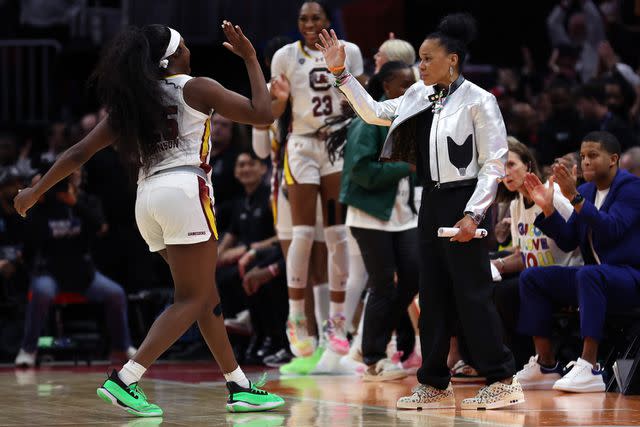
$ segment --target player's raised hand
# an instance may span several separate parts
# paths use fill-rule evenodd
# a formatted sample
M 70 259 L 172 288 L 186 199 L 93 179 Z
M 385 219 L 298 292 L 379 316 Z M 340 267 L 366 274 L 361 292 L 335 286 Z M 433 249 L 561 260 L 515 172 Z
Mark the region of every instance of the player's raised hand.
M 346 58 L 345 47 L 337 37 L 335 31 L 331 28 L 330 33 L 325 29 L 323 29 L 319 36 L 321 43 L 316 43 L 316 47 L 321 51 L 325 59 L 328 69 L 339 69 L 344 66 Z M 341 70 L 334 74 L 339 74 L 343 71 Z
M 223 31 L 228 41 L 223 43 L 223 46 L 235 54 L 246 60 L 256 58 L 256 52 L 252 44 L 243 33 L 239 25 L 234 25 L 230 22 L 224 19 L 222 26 Z

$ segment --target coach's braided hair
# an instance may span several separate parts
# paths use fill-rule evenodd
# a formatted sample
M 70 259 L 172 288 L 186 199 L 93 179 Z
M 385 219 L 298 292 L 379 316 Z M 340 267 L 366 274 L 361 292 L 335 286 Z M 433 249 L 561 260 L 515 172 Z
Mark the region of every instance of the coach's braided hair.
M 162 102 L 162 92 L 158 81 L 163 77 L 158 63 L 164 54 L 170 39 L 170 33 L 168 27 L 161 25 L 148 25 L 141 28 L 129 27 L 118 34 L 105 49 L 96 68 L 93 72 L 90 81 L 95 85 L 98 97 L 109 113 L 108 121 L 116 136 L 116 145 L 120 154 L 126 162 L 148 171 L 153 164 L 153 147 L 158 139 L 158 134 L 162 128 L 165 108 Z

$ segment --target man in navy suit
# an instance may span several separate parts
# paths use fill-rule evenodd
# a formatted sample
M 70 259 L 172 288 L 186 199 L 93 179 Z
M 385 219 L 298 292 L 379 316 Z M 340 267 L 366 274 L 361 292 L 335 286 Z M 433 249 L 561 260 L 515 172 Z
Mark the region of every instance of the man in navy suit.
M 518 327 L 521 332 L 533 337 L 537 355 L 516 375 L 523 388 L 536 389 L 553 389 L 574 392 L 601 392 L 605 390 L 601 367 L 597 363 L 598 342 L 602 339 L 603 327 L 607 311 L 632 309 L 640 306 L 640 178 L 620 169 L 618 164 L 621 150 L 618 140 L 608 132 L 599 131 L 589 133 L 582 141 L 580 153 L 583 173 L 586 183 L 576 188 L 575 174 L 562 165 L 555 165 L 548 185 L 543 185 L 535 175 L 529 173 L 524 183 L 532 199 L 544 211 L 536 218 L 535 225 L 554 240 L 562 250 L 569 252 L 579 246 L 586 264 L 580 267 L 564 267 L 556 266 L 529 268 L 520 275 L 521 308 Z M 550 342 L 553 308 L 570 305 L 579 308 L 583 350 L 581 357 L 570 363 L 564 371 L 557 362 Z M 563 194 L 575 208 L 567 222 L 553 207 L 554 182 L 558 184 Z

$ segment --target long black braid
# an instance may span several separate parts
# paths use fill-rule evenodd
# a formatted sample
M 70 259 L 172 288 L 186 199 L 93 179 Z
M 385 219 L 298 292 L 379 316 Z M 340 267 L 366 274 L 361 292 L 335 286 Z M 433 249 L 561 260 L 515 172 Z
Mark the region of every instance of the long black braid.
M 341 114 L 337 116 L 333 116 L 326 119 L 324 125 L 317 130 L 316 134 L 320 139 L 325 139 L 326 147 L 329 157 L 329 159 L 332 164 L 338 159 L 344 157 L 346 137 L 349 125 L 355 116 L 353 109 L 346 101 L 341 104 Z

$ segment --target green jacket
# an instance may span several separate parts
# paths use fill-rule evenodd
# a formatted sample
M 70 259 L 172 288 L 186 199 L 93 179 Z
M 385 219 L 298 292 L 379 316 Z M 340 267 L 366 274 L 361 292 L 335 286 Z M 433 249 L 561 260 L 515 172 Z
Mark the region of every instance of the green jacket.
M 403 178 L 412 175 L 409 168 L 409 164 L 404 162 L 379 162 L 379 156 L 389 128 L 382 126 L 371 125 L 356 117 L 349 125 L 345 150 L 341 184 L 340 201 L 344 204 L 356 207 L 381 220 L 386 221 L 390 219 L 396 196 L 399 181 Z

